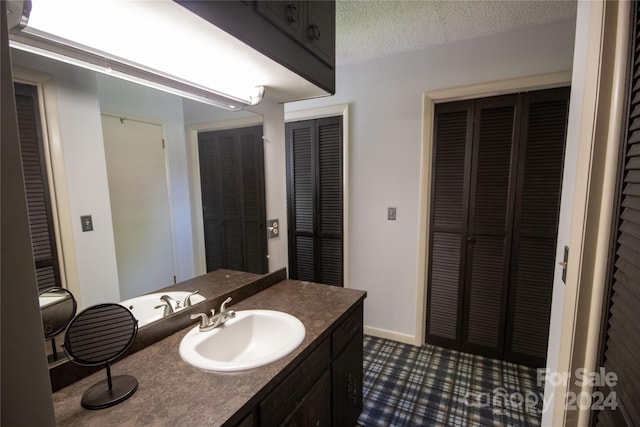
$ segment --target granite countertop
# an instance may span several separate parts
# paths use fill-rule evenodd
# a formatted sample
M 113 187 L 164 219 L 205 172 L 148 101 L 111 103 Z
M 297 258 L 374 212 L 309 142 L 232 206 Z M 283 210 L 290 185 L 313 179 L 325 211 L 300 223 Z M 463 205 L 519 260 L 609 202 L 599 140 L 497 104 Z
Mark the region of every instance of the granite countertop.
M 181 339 L 193 326 L 184 329 L 112 365 L 112 375 L 127 374 L 138 378 L 139 388 L 131 398 L 113 407 L 100 410 L 87 410 L 81 407 L 80 400 L 84 391 L 96 382 L 104 379 L 106 374 L 104 369 L 53 394 L 57 425 L 62 426 L 221 426 L 237 413 L 248 411 L 254 406 L 328 335 L 330 327 L 343 318 L 365 297 L 366 292 L 291 280 L 284 280 L 230 307 L 236 310 L 251 309 L 271 309 L 290 313 L 302 321 L 306 329 L 306 335 L 302 344 L 289 355 L 275 362 L 256 369 L 231 373 L 216 373 L 199 370 L 181 360 L 178 350 Z
M 225 297 L 232 297 L 235 302 L 241 301 L 286 278 L 285 269 L 262 275 L 225 269 L 218 270 L 160 289 L 153 293 L 159 293 L 167 291 L 193 291 L 198 290 L 205 300 L 159 321 L 153 322 L 139 329 L 135 341 L 126 354 L 132 354 L 194 323 L 189 317 L 191 313 L 204 312 L 209 313 L 212 308 L 218 308 Z M 80 366 L 70 362 L 65 357 L 50 365 L 50 371 L 52 390 L 55 392 L 98 370 L 98 368 L 92 367 Z M 58 349 L 64 338 L 64 333 L 59 336 Z

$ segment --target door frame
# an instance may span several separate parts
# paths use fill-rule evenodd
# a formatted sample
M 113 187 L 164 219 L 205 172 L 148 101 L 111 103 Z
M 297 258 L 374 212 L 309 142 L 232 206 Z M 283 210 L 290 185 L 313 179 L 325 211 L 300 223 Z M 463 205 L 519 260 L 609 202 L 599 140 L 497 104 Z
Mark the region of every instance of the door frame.
M 423 94 L 423 111 L 420 180 L 420 188 L 418 238 L 418 258 L 415 333 L 413 341 L 408 343 L 418 346 L 426 344 L 426 325 L 428 285 L 427 281 L 428 273 L 430 223 L 431 201 L 433 149 L 434 144 L 433 137 L 435 104 L 449 102 L 516 93 L 522 91 L 528 91 L 566 86 L 571 85 L 572 73 L 568 71 L 526 77 L 474 85 L 430 91 Z
M 350 204 L 349 206 L 350 195 L 349 191 L 350 185 L 349 173 L 350 169 L 349 152 L 349 103 L 313 108 L 290 111 L 285 111 L 285 123 L 290 122 L 308 120 L 339 116 L 342 116 L 343 138 L 342 144 L 343 146 L 342 158 L 343 170 L 342 169 L 343 178 L 342 188 L 343 196 L 343 288 L 350 288 L 350 266 L 349 262 L 350 258 L 350 241 L 349 237 L 350 211 Z
M 36 86 L 39 109 L 47 176 L 51 201 L 52 219 L 56 240 L 60 273 L 61 285 L 72 293 L 77 301 L 82 301 L 73 231 L 73 227 L 63 150 L 60 126 L 57 95 L 55 82 L 52 75 L 19 67 L 13 67 L 13 78 L 14 82 Z
M 198 144 L 198 132 L 214 131 L 254 126 L 259 125 L 264 125 L 264 120 L 262 116 L 256 114 L 256 116 L 205 123 L 198 124 L 187 127 L 187 157 L 191 207 L 191 217 L 193 242 L 194 264 L 195 277 L 207 273 L 204 234 L 204 222 L 202 210 L 202 206 L 201 183 Z

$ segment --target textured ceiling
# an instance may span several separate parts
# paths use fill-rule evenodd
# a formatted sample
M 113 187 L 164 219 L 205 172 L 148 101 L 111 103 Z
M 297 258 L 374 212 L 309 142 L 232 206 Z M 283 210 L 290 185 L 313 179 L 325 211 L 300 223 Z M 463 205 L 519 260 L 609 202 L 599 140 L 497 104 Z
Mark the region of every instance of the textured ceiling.
M 544 1 L 503 0 L 499 1 L 479 0 L 438 1 L 432 0 L 382 0 L 338 0 L 336 7 L 336 59 L 339 64 L 354 62 L 401 52 L 417 50 L 433 45 L 441 44 L 509 31 L 554 21 L 575 18 L 576 14 L 577 2 L 568 0 Z

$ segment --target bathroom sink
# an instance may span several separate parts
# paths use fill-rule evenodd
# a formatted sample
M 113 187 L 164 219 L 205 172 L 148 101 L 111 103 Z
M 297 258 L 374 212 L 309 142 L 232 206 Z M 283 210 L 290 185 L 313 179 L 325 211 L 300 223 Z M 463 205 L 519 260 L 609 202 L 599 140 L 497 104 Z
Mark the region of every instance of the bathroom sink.
M 297 348 L 303 342 L 306 332 L 305 328 L 300 320 L 290 314 L 278 311 L 266 310 L 245 310 L 236 312 L 236 316 L 220 326 L 207 332 L 201 332 L 198 325 L 189 331 L 182 340 L 179 349 L 180 356 L 185 362 L 203 370 L 229 372 L 255 368 L 275 361 L 287 355 Z
M 128 308 L 133 314 L 138 321 L 138 327 L 144 326 L 152 322 L 162 319 L 165 305 L 161 299 L 162 295 L 167 295 L 177 302 L 176 312 L 185 308 L 184 305 L 185 298 L 193 292 L 181 291 L 172 291 L 170 292 L 154 293 L 132 298 L 119 303 Z M 205 300 L 204 296 L 197 294 L 193 294 L 190 299 L 193 306 L 194 305 Z M 162 305 L 162 308 L 155 308 Z

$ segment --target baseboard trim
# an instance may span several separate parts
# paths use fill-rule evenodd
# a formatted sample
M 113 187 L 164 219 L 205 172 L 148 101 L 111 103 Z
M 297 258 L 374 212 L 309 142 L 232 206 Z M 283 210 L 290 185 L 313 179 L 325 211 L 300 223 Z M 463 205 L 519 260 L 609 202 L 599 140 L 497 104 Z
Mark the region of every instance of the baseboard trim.
M 364 326 L 364 334 L 380 338 L 388 339 L 411 345 L 417 346 L 421 346 L 423 344 L 418 342 L 414 336 L 397 332 L 368 326 Z

